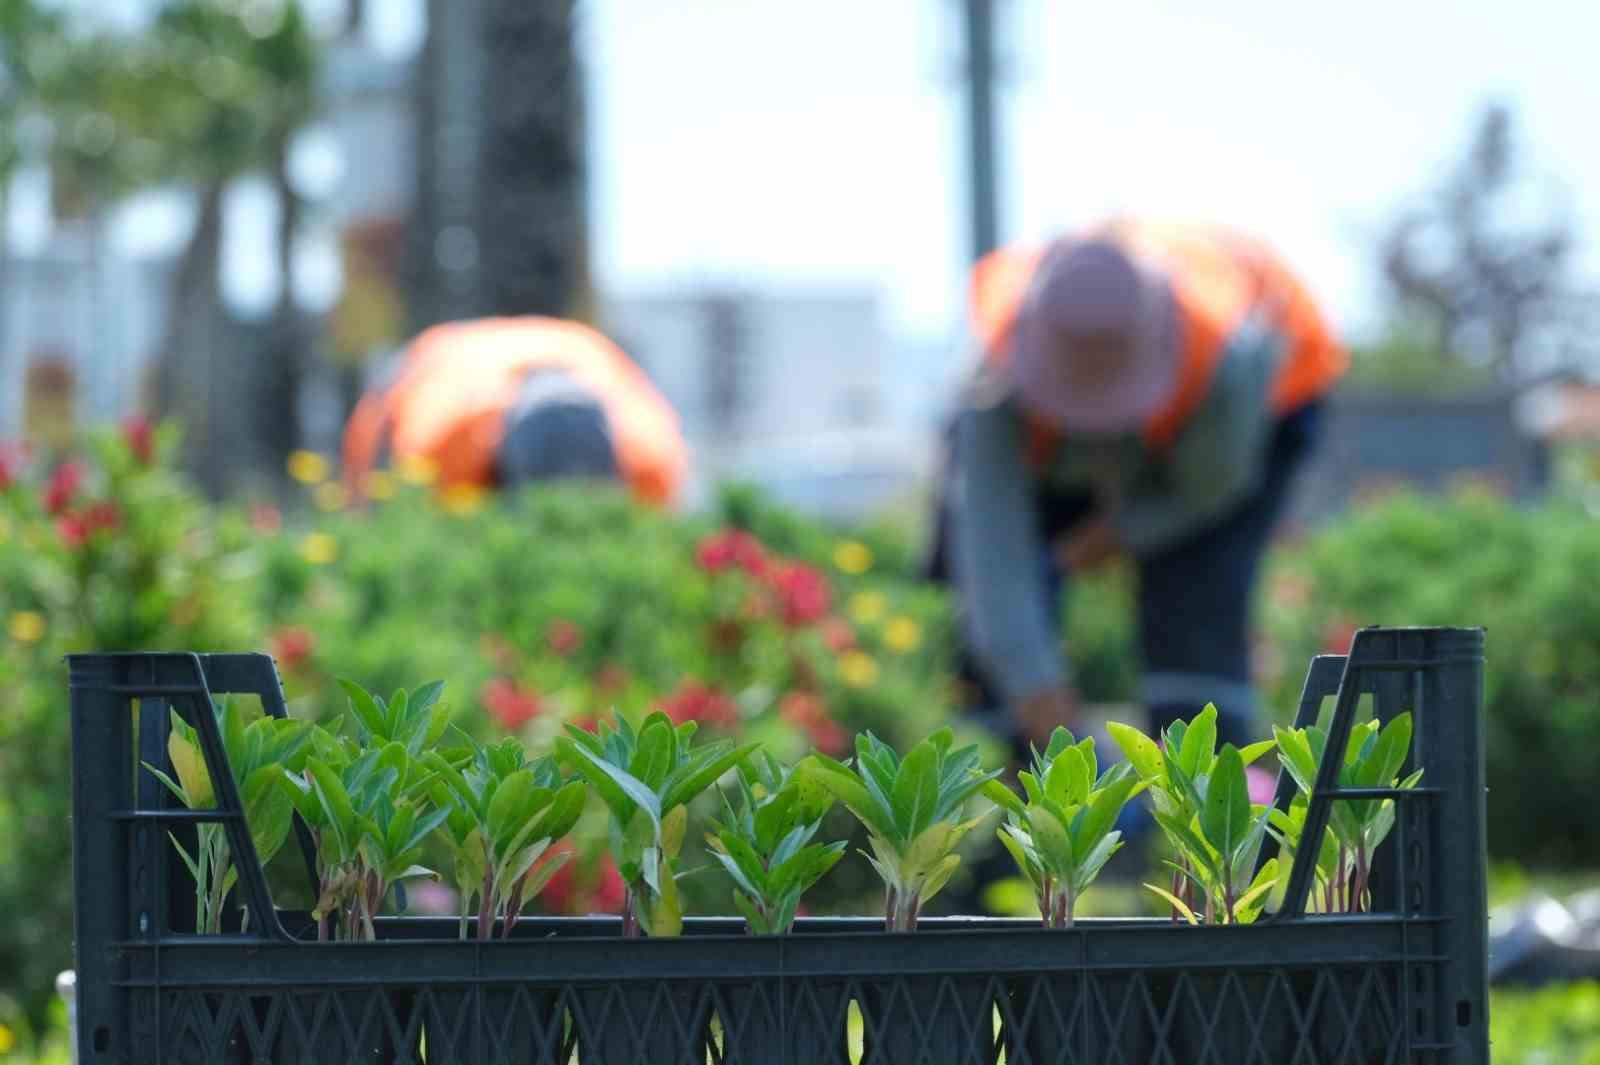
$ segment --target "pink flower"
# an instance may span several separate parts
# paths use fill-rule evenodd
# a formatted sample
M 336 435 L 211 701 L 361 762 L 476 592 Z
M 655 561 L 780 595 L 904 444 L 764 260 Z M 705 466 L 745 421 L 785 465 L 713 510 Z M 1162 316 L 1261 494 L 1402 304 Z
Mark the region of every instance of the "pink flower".
M 1253 765 L 1246 768 L 1247 786 L 1248 795 L 1251 803 L 1262 805 L 1271 805 L 1275 799 L 1276 779 L 1274 775 L 1260 766 Z
M 68 461 L 57 467 L 53 473 L 46 487 L 43 499 L 43 504 L 46 511 L 51 517 L 60 517 L 66 510 L 82 486 L 83 476 L 82 466 L 74 461 Z
M 738 707 L 727 695 L 696 680 L 692 679 L 683 682 L 662 706 L 663 711 L 678 725 L 692 720 L 713 727 L 724 729 L 732 729 L 738 725 Z
M 315 638 L 312 632 L 304 627 L 294 626 L 286 626 L 273 633 L 269 641 L 270 653 L 284 668 L 292 671 L 304 664 L 310 657 L 315 647 Z
M 830 616 L 821 623 L 820 630 L 826 644 L 836 655 L 857 649 L 858 643 L 854 629 L 846 619 L 836 616 Z
M 280 510 L 272 504 L 257 504 L 251 508 L 249 519 L 252 527 L 258 534 L 269 535 L 279 532 L 282 526 L 282 518 Z
M 81 515 L 65 513 L 58 518 L 56 523 L 57 531 L 64 545 L 72 550 L 76 550 L 84 546 L 87 541 L 90 531 L 88 524 Z
M 771 582 L 780 600 L 784 623 L 792 627 L 801 627 L 818 621 L 828 614 L 830 604 L 829 587 L 820 571 L 803 563 L 791 562 L 783 565 L 772 574 Z
M 542 704 L 536 693 L 523 690 L 513 681 L 507 678 L 497 678 L 486 683 L 480 693 L 480 698 L 493 717 L 508 731 L 517 730 L 529 721 L 540 715 L 543 709 Z
M 581 648 L 583 641 L 583 633 L 577 625 L 567 619 L 556 619 L 549 624 L 546 634 L 546 640 L 552 651 L 562 657 L 569 657 Z
M 148 419 L 141 415 L 135 415 L 123 421 L 121 429 L 124 440 L 136 460 L 142 465 L 150 465 L 154 459 L 154 443 L 153 428 Z

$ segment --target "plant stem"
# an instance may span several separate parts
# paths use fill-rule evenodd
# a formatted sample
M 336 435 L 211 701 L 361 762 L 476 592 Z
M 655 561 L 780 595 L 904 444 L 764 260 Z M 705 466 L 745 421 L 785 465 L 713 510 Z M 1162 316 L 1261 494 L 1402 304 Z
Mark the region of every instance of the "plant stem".
M 494 885 L 492 868 L 486 865 L 482 887 L 478 921 L 478 940 L 486 941 L 492 938 L 494 911 Z
M 622 933 L 625 938 L 638 938 L 640 933 L 637 917 L 637 896 L 632 885 L 626 885 L 622 917 Z

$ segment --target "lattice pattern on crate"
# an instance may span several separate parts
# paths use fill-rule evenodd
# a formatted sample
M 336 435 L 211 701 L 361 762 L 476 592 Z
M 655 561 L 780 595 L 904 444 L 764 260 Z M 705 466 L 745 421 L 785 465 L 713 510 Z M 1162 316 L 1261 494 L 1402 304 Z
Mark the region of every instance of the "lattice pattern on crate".
M 268 990 L 259 987 L 161 991 L 160 1035 L 138 1050 L 141 1059 L 183 1065 L 615 1065 L 802 1065 L 1401 1065 L 1410 1059 L 1401 965 L 1368 967 L 1091 971 L 1003 975 L 791 978 L 780 981 L 644 980 L 592 986 L 434 985 Z

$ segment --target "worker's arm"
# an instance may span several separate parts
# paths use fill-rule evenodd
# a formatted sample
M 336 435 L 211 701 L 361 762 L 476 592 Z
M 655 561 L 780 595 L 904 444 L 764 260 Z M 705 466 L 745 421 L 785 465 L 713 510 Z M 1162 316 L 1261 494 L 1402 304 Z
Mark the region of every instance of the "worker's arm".
M 1211 391 L 1173 445 L 1160 482 L 1133 485 L 1112 518 L 1119 541 L 1136 556 L 1158 553 L 1215 524 L 1251 496 L 1259 484 L 1273 420 L 1269 395 L 1283 346 L 1283 336 L 1253 320 L 1238 330 L 1219 363 Z
M 1057 631 L 1057 619 L 1049 614 L 1039 585 L 1042 550 L 1025 456 L 1025 432 L 1021 417 L 1009 402 L 966 409 L 957 419 L 951 490 L 951 551 L 968 642 L 1013 707 L 1041 691 L 1060 688 L 1066 679 Z

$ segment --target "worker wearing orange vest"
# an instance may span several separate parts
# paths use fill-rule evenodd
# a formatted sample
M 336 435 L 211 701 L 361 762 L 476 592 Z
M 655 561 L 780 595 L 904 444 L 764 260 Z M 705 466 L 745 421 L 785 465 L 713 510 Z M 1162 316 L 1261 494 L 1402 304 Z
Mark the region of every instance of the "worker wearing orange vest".
M 977 708 L 999 713 L 1022 750 L 1060 724 L 1073 725 L 1081 709 L 1061 648 L 1059 596 L 1064 577 L 1125 552 L 1137 563 L 1142 697 L 1156 728 L 1216 702 L 1222 739 L 1242 745 L 1256 730 L 1249 666 L 1249 607 L 1260 560 L 1298 468 L 1313 442 L 1322 398 L 1346 368 L 1346 356 L 1299 281 L 1262 243 L 1224 229 L 1122 220 L 1035 249 L 1009 248 L 990 255 L 974 271 L 974 313 L 984 358 L 954 424 L 933 572 L 953 581 L 960 596 L 968 678 L 978 687 Z
M 392 383 L 365 396 L 351 416 L 343 441 L 346 476 L 356 491 L 379 462 L 419 459 L 434 465 L 441 485 L 468 484 L 491 488 L 562 477 L 615 478 L 625 483 L 637 499 L 662 506 L 675 502 L 687 469 L 686 449 L 675 413 L 637 365 L 600 333 L 579 323 L 538 316 L 450 322 L 427 330 L 408 347 Z

